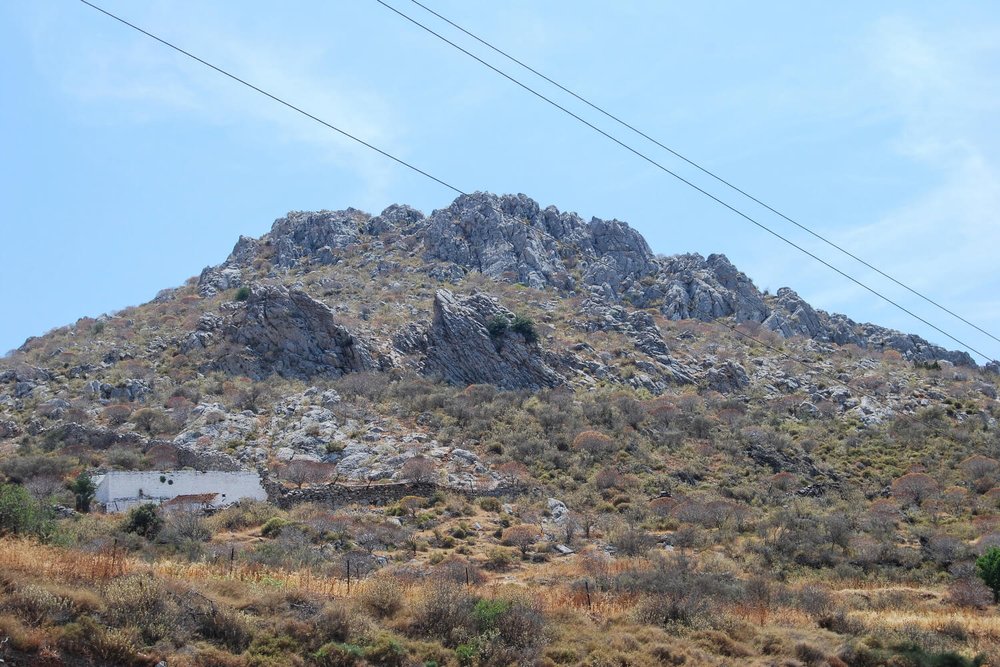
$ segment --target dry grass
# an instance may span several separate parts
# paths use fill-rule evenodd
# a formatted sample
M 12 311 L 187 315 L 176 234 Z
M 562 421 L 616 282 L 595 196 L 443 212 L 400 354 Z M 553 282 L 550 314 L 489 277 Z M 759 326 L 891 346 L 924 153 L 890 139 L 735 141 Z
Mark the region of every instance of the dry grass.
M 981 612 L 961 610 L 943 610 L 910 611 L 902 610 L 880 611 L 852 611 L 849 616 L 861 622 L 868 631 L 877 635 L 889 632 L 908 632 L 916 629 L 926 633 L 934 633 L 966 642 L 972 647 L 996 649 L 1000 644 L 1000 617 L 994 612 Z

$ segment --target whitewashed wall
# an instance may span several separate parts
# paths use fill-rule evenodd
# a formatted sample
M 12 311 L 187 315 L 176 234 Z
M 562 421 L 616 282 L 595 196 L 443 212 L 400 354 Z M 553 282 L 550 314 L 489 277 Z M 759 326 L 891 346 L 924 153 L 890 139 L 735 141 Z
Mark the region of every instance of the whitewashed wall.
M 180 495 L 215 493 L 219 494 L 213 506 L 224 506 L 245 498 L 265 501 L 267 497 L 257 472 L 236 472 L 176 470 L 172 471 L 114 471 L 97 478 L 96 500 L 104 505 L 108 512 L 123 512 L 136 505 L 144 503 L 161 503 Z

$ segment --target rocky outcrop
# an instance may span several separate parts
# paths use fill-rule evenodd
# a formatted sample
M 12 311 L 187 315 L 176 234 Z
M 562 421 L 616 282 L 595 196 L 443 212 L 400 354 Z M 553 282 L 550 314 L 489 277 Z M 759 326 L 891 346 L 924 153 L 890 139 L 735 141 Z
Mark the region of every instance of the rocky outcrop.
M 95 380 L 91 380 L 84 385 L 84 395 L 92 398 L 120 403 L 129 402 L 139 402 L 144 403 L 147 396 L 152 392 L 152 388 L 146 380 L 131 378 L 113 385 Z
M 843 315 L 829 313 L 813 308 L 791 289 L 782 287 L 769 302 L 771 313 L 761 324 L 787 337 L 794 335 L 804 336 L 821 342 L 841 344 L 852 344 L 881 351 L 891 349 L 898 351 L 907 359 L 917 361 L 945 360 L 961 365 L 971 366 L 975 363 L 968 353 L 951 351 L 932 344 L 918 336 L 906 334 L 872 324 L 859 324 Z
M 269 236 L 274 249 L 274 261 L 278 266 L 287 267 L 294 266 L 300 259 L 305 257 L 322 264 L 333 264 L 338 260 L 335 251 L 358 242 L 371 216 L 352 208 L 343 211 L 291 212 L 286 217 L 275 221 Z
M 829 335 L 827 328 L 822 321 L 819 313 L 788 287 L 779 289 L 772 304 L 774 308 L 769 316 L 763 321 L 763 325 L 767 328 L 777 332 L 786 337 L 797 335 L 813 338 L 821 338 Z
M 352 208 L 341 211 L 293 212 L 275 222 L 270 232 L 259 240 L 242 237 L 223 266 L 206 269 L 199 280 L 199 290 L 204 297 L 245 285 L 243 272 L 263 257 L 282 270 L 306 264 L 336 264 L 345 249 L 366 239 L 393 238 L 426 262 L 420 270 L 438 282 L 458 283 L 470 272 L 478 272 L 496 280 L 521 283 L 537 289 L 554 288 L 569 293 L 583 292 L 613 303 L 657 310 L 672 320 L 733 318 L 736 322 L 757 322 L 783 336 L 803 336 L 830 343 L 855 345 L 879 350 L 896 349 L 908 359 L 923 361 L 942 359 L 961 365 L 974 365 L 968 353 L 947 351 L 920 338 L 816 310 L 791 290 L 783 287 L 774 297 L 764 294 L 723 255 L 688 254 L 656 258 L 641 235 L 622 221 L 593 219 L 586 223 L 580 216 L 550 206 L 544 209 L 524 194 L 497 196 L 487 192 L 460 196 L 450 205 L 427 216 L 407 206 L 393 205 L 374 217 Z
M 461 300 L 449 291 L 437 290 L 434 302 L 434 314 L 432 324 L 420 341 L 410 343 L 412 349 L 424 349 L 423 372 L 428 375 L 437 376 L 452 384 L 490 384 L 509 389 L 550 387 L 564 383 L 565 379 L 544 362 L 539 346 L 527 335 L 508 326 L 496 326 L 497 322 L 514 322 L 514 315 L 481 293 Z
M 673 359 L 658 327 L 649 313 L 642 311 L 631 311 L 621 306 L 610 304 L 599 299 L 587 299 L 580 308 L 586 319 L 576 323 L 579 327 L 588 332 L 599 331 L 616 331 L 625 335 L 640 353 L 645 354 L 656 367 L 651 370 L 665 381 L 662 386 L 654 387 L 658 393 L 664 389 L 667 384 L 691 384 L 695 380 L 689 371 Z
M 0 439 L 11 438 L 15 437 L 21 434 L 21 430 L 17 424 L 17 423 L 11 420 L 0 420 Z
M 537 289 L 552 284 L 566 288 L 571 288 L 566 267 L 559 256 L 557 240 L 546 228 L 544 216 L 536 203 L 525 197 L 501 197 L 477 195 L 460 196 L 449 208 L 433 212 L 422 234 L 425 248 L 424 259 L 448 262 L 470 268 L 493 278 L 521 282 Z
M 725 394 L 737 392 L 744 389 L 750 385 L 750 379 L 743 366 L 735 362 L 729 360 L 709 366 L 705 375 L 706 384 L 710 389 Z
M 460 196 L 449 208 L 434 212 L 428 219 L 423 235 L 426 259 L 449 262 L 475 270 L 496 279 L 520 282 L 536 288 L 551 286 L 562 289 L 575 289 L 575 281 L 570 274 L 570 269 L 578 266 L 585 284 L 597 286 L 607 285 L 612 293 L 617 294 L 635 281 L 657 272 L 656 260 L 642 236 L 621 221 L 593 219 L 587 224 L 574 213 L 563 213 L 554 207 L 541 209 L 537 203 L 524 195 L 498 197 L 487 193 Z
M 661 273 L 657 281 L 662 301 L 659 307 L 661 312 L 671 320 L 696 319 L 707 321 L 722 317 L 733 317 L 738 321 L 762 321 L 770 314 L 761 294 L 746 275 L 736 269 L 724 255 L 710 255 L 706 260 L 696 253 L 661 259 Z M 653 297 L 658 296 L 654 290 Z
M 346 373 L 376 369 L 378 365 L 364 342 L 338 323 L 332 310 L 304 292 L 275 285 L 253 284 L 247 300 L 237 305 L 222 329 L 222 336 L 229 346 L 228 353 L 217 362 L 220 368 L 230 373 L 246 375 L 258 379 L 275 373 L 284 377 L 304 379 L 319 375 L 340 376 Z

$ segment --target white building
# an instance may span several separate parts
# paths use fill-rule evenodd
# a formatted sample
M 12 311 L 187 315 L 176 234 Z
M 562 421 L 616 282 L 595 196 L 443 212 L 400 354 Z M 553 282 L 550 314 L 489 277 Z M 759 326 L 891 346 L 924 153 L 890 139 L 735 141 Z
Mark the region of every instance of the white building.
M 123 512 L 137 505 L 147 503 L 160 504 L 179 496 L 202 496 L 214 493 L 213 499 L 205 505 L 211 507 L 222 507 L 243 499 L 266 500 L 267 496 L 257 472 L 238 472 L 173 470 L 169 471 L 113 471 L 94 478 L 96 489 L 95 499 L 102 504 L 107 512 Z

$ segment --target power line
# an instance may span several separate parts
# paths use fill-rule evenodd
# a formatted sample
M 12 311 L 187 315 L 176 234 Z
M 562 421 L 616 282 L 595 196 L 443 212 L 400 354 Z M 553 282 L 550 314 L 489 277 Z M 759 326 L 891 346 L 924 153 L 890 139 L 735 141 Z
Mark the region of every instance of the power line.
M 395 156 L 251 83 L 193 54 L 86 0 L 79 0 L 84 4 L 209 68 L 281 104 L 398 163 L 461 195 L 468 193 L 402 159 Z M 718 198 L 669 170 L 545 97 L 413 20 L 381 1 L 377 0 L 381 4 L 461 50 L 485 65 L 529 91 L 554 105 L 625 148 L 662 169 L 710 198 L 784 241 L 885 300 L 956 342 L 986 359 L 991 359 L 986 355 L 923 319 L 785 238 Z M 490 205 L 499 215 L 504 214 Z
M 451 190 L 463 195 L 467 193 L 419 168 L 410 163 L 387 152 L 334 125 L 223 69 L 214 65 L 171 43 L 86 0 L 79 0 L 84 4 L 133 29 L 180 53 L 273 100 L 378 153 L 426 177 Z
M 311 114 L 260 88 L 172 44 L 85 0 L 80 0 L 85 4 L 137 31 L 228 77 L 280 103 L 337 132 L 462 195 L 467 195 L 467 193 L 400 159 Z M 718 322 L 740 337 L 751 340 L 789 360 L 807 367 L 816 367 L 808 361 L 796 358 L 784 351 L 756 337 L 741 331 L 736 327 L 719 319 Z M 817 373 L 840 382 L 841 380 L 820 369 Z M 489 207 L 502 216 L 503 212 L 488 203 Z
M 748 221 L 754 225 L 818 262 L 946 337 L 954 342 L 988 361 L 994 361 L 991 357 L 913 312 L 894 300 L 857 279 L 742 211 L 687 179 L 645 154 L 605 131 L 521 81 L 503 71 L 396 8 L 388 4 L 383 0 L 374 0 L 379 4 L 473 59 L 523 89 L 554 107 L 628 151 Z
M 417 0 L 410 1 L 473 39 L 558 88 L 593 109 L 670 153 L 681 160 L 799 228 L 906 290 L 999 343 L 999 338 L 941 304 L 885 272 L 848 250 L 778 210 L 714 172 L 704 167 L 624 120 L 563 85 L 531 66 L 492 44 Z

